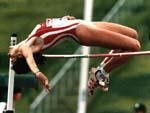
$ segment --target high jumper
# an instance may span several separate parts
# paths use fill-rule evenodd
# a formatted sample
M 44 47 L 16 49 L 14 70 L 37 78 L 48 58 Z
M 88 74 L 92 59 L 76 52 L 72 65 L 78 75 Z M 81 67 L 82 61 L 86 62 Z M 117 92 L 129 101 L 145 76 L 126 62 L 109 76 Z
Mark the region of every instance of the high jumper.
M 65 16 L 61 18 L 50 18 L 46 19 L 46 21 L 37 25 L 26 39 L 18 44 L 10 48 L 9 54 L 12 59 L 13 65 L 13 69 L 14 69 L 16 73 L 26 73 L 31 71 L 38 79 L 40 83 L 44 86 L 46 90 L 49 90 L 48 80 L 46 76 L 39 70 L 38 66 L 42 64 L 44 61 L 44 56 L 42 56 L 43 51 L 51 48 L 57 45 L 65 39 L 67 38 L 71 38 L 72 39 L 81 45 L 90 46 L 102 47 L 110 49 L 112 54 L 120 52 L 122 53 L 127 52 L 135 52 L 139 51 L 141 47 L 140 43 L 137 39 L 138 35 L 136 31 L 136 30 L 119 24 L 107 22 L 89 22 L 82 20 L 74 18 L 76 17 L 69 16 Z M 131 58 L 131 55 L 127 56 L 115 57 L 106 57 L 100 64 L 97 68 L 92 68 L 90 72 L 90 75 L 88 83 L 88 87 L 90 91 L 94 91 L 95 88 L 99 87 L 102 91 L 106 91 L 108 90 L 109 78 L 109 73 L 113 70 L 125 63 Z

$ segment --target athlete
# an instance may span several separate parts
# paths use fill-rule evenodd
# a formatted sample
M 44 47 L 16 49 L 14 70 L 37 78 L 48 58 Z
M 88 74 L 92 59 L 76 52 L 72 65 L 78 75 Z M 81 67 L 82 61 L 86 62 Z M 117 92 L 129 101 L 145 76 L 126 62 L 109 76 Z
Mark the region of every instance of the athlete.
M 89 22 L 82 20 L 74 18 L 76 17 L 69 16 L 65 16 L 61 18 L 49 18 L 45 20 L 47 21 L 37 25 L 28 37 L 23 41 L 11 48 L 10 49 L 9 54 L 12 59 L 13 64 L 13 68 L 16 72 L 17 73 L 26 73 L 31 71 L 37 77 L 40 82 L 47 90 L 49 89 L 48 80 L 46 76 L 39 70 L 38 66 L 42 64 L 44 60 L 44 57 L 42 57 L 42 52 L 47 49 L 49 49 L 57 45 L 61 42 L 66 38 L 70 38 L 72 39 L 81 45 L 90 46 L 104 47 L 105 48 L 112 49 L 111 53 L 120 52 L 132 52 L 139 51 L 140 49 L 140 44 L 138 40 L 137 39 L 138 35 L 136 31 L 133 29 L 128 27 L 113 23 L 103 22 Z M 90 75 L 88 83 L 88 87 L 91 93 L 92 92 L 93 92 L 95 88 L 99 87 L 102 91 L 107 91 L 108 89 L 109 77 L 109 73 L 113 70 L 126 62 L 131 57 L 129 56 L 125 56 L 123 57 L 117 57 L 105 58 L 100 65 L 96 68 L 92 68 L 91 72 L 90 70 Z

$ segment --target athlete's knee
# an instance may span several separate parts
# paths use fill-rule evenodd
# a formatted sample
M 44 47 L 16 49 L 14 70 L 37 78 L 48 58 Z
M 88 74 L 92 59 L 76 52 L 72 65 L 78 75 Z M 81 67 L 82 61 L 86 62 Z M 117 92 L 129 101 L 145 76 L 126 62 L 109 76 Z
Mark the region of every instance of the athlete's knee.
M 142 50 L 141 49 L 141 45 L 139 41 L 137 41 L 138 51 Z
M 135 39 L 138 39 L 138 34 L 136 30 L 135 29 L 131 29 L 131 37 Z
M 132 47 L 132 51 L 140 51 L 141 47 L 140 42 L 137 40 L 135 40 Z

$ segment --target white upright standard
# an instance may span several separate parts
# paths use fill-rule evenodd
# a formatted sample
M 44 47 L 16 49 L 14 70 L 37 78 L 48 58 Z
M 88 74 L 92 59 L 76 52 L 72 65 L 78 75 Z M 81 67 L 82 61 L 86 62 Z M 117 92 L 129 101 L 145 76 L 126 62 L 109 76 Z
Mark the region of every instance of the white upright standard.
M 77 113 L 86 113 L 87 101 L 87 85 L 88 75 L 89 63 L 89 59 L 83 58 L 82 60 L 81 58 L 81 63 L 80 78 L 79 90 L 78 105 L 78 109 Z M 93 0 L 85 0 L 84 7 L 84 18 L 86 21 L 90 21 L 92 20 L 93 4 Z M 83 46 L 81 52 L 82 50 L 82 54 L 89 54 L 90 52 L 90 48 L 85 46 Z
M 7 106 L 6 113 L 14 113 L 13 104 L 13 99 L 14 87 L 14 83 L 15 73 L 13 69 L 12 68 L 11 57 L 9 60 L 9 73 L 8 88 L 7 102 Z M 17 35 L 15 34 L 14 33 L 11 37 L 10 47 L 11 46 L 12 46 L 16 45 L 17 41 Z

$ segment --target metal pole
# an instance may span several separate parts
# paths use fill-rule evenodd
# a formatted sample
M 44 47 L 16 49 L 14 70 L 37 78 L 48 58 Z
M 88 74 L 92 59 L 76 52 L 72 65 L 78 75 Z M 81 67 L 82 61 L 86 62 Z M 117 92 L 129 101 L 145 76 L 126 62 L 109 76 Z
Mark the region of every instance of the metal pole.
M 11 57 L 9 60 L 9 73 L 8 88 L 7 103 L 7 108 L 6 113 L 14 113 L 13 104 L 13 100 L 14 86 L 14 81 L 15 73 L 13 69 L 12 68 Z M 16 45 L 17 41 L 17 35 L 15 34 L 14 33 L 11 37 L 10 47 L 11 46 L 12 46 Z
M 82 59 L 81 62 L 80 78 L 79 89 L 78 104 L 78 109 L 77 113 L 86 113 L 87 103 L 87 89 L 88 73 L 89 63 L 89 59 Z M 93 0 L 85 0 L 84 7 L 84 18 L 86 21 L 90 21 L 92 20 L 93 4 Z M 85 46 L 83 46 L 82 49 L 82 54 L 89 54 L 90 52 L 90 48 Z

